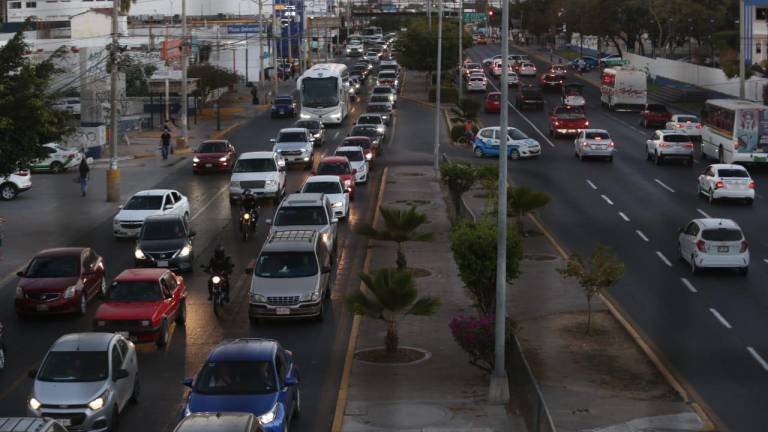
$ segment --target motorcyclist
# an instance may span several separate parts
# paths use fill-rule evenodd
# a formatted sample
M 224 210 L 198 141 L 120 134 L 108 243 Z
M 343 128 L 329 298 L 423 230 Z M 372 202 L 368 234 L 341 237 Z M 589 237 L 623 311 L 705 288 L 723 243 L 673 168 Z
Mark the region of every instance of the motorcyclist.
M 253 218 L 254 223 L 258 218 L 257 205 L 257 201 L 255 196 L 249 189 L 245 189 L 242 194 L 241 207 L 241 214 L 247 212 L 251 214 Z
M 212 275 L 218 275 L 224 278 L 224 282 L 222 285 L 222 291 L 225 301 L 229 302 L 229 276 L 232 272 L 234 266 L 230 257 L 226 255 L 225 249 L 222 245 L 218 245 L 215 249 L 212 257 L 210 259 L 206 271 Z M 212 301 L 213 287 L 211 282 L 209 279 L 208 290 L 209 294 L 208 301 Z

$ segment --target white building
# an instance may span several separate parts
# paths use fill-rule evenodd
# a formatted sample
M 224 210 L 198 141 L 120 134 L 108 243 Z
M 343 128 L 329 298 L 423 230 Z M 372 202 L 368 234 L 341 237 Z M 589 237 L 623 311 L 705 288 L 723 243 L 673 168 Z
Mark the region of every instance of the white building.
M 6 21 L 10 23 L 17 22 L 22 22 L 29 17 L 35 17 L 37 21 L 58 22 L 68 22 L 72 16 L 76 15 L 94 8 L 112 8 L 112 0 L 5 0 L 5 10 Z
M 70 19 L 71 39 L 77 39 L 88 38 L 111 35 L 112 30 L 112 9 L 108 8 L 99 8 L 97 9 L 90 9 L 72 16 Z M 120 34 L 127 35 L 127 16 L 121 13 L 118 19 L 118 30 Z

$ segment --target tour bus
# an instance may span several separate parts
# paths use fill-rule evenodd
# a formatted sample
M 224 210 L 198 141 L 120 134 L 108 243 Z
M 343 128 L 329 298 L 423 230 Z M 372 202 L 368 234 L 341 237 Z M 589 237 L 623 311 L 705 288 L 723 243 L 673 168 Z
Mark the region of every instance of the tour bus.
M 601 78 L 601 105 L 611 110 L 624 109 L 638 110 L 647 104 L 647 76 L 645 72 L 627 68 L 617 67 L 615 68 L 607 68 L 603 70 Z
M 371 27 L 364 28 L 363 31 L 362 35 L 365 40 L 377 39 L 381 37 L 383 37 L 383 31 L 381 27 L 373 26 L 369 26 Z
M 704 156 L 717 160 L 721 163 L 768 163 L 768 114 L 765 106 L 754 102 L 736 99 L 714 99 L 706 101 L 702 114 L 702 151 Z
M 298 78 L 297 87 L 300 97 L 300 104 L 301 108 L 300 119 L 318 119 L 324 124 L 339 124 L 347 117 L 350 107 L 350 92 L 349 73 L 346 65 L 335 63 L 321 63 L 313 66 Z

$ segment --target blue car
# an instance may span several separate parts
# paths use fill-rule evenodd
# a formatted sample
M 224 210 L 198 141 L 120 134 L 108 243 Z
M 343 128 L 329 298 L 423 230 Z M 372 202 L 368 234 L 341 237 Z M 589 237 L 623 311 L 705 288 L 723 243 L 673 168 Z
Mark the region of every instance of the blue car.
M 284 117 L 288 117 L 295 118 L 297 113 L 296 106 L 296 102 L 292 96 L 277 96 L 274 101 L 271 108 L 271 118 Z
M 579 59 L 584 59 L 584 65 L 586 70 L 590 70 L 595 68 L 599 66 L 599 61 L 597 58 L 590 56 L 582 56 L 584 57 L 577 58 L 569 62 L 568 64 L 571 69 L 578 69 L 579 63 Z
M 518 129 L 509 126 L 508 131 L 509 138 L 507 147 L 508 157 L 514 160 L 522 158 L 531 158 L 541 155 L 541 147 L 538 141 L 530 138 Z M 497 126 L 493 127 L 487 127 L 479 130 L 473 142 L 473 152 L 475 156 L 481 158 L 487 156 L 493 156 L 498 157 L 500 153 L 500 127 Z
M 183 384 L 191 388 L 183 413 L 185 417 L 194 413 L 213 412 L 242 412 L 254 414 L 265 432 L 282 432 L 288 429 L 291 419 L 298 416 L 300 412 L 300 401 L 299 372 L 291 352 L 284 349 L 276 340 L 253 338 L 243 338 L 223 342 L 214 349 L 194 378 L 186 378 Z

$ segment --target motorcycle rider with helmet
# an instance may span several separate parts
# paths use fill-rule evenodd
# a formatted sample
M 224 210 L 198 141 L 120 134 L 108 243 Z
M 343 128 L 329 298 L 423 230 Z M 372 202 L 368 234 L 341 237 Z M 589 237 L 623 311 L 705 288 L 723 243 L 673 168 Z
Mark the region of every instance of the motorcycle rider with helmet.
M 215 249 L 213 254 L 206 269 L 206 271 L 212 275 L 219 275 L 224 279 L 224 283 L 222 285 L 222 291 L 225 301 L 229 303 L 229 275 L 233 272 L 234 265 L 231 261 L 231 259 L 226 253 L 223 245 L 218 245 Z M 212 301 L 213 287 L 209 278 L 208 290 L 209 294 L 208 301 Z
M 245 189 L 242 194 L 241 207 L 241 215 L 244 213 L 250 213 L 252 217 L 252 222 L 255 223 L 258 219 L 257 205 L 257 201 L 256 196 L 252 193 L 250 189 Z

